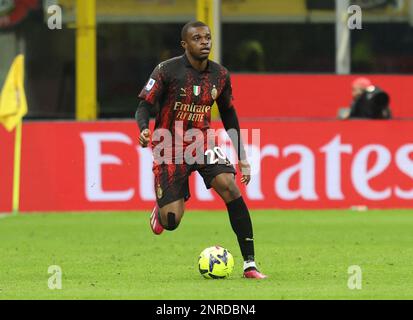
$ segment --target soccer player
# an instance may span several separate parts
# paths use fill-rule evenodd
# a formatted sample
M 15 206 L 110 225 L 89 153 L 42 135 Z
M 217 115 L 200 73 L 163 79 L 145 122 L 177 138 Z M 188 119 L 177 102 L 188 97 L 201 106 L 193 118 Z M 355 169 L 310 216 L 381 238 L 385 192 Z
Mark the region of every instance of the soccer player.
M 227 132 L 236 132 L 236 134 L 229 134 L 233 144 L 238 152 L 239 166 L 242 176 L 240 182 L 247 185 L 250 181 L 250 168 L 240 136 L 240 125 L 232 101 L 232 89 L 228 69 L 208 59 L 212 45 L 210 29 L 206 24 L 198 21 L 186 23 L 181 32 L 181 44 L 186 52 L 182 55 L 160 63 L 155 69 L 146 85 L 140 93 L 136 117 L 140 131 L 139 142 L 142 147 L 147 147 L 151 140 L 154 158 L 153 170 L 155 178 L 155 189 L 157 204 L 151 214 L 150 223 L 153 232 L 157 235 L 161 234 L 165 229 L 171 231 L 177 228 L 183 216 L 185 203 L 190 197 L 188 178 L 193 171 L 198 171 L 203 178 L 207 189 L 213 188 L 225 202 L 229 215 L 230 223 L 237 237 L 244 260 L 244 278 L 265 279 L 267 277 L 257 270 L 254 258 L 253 228 L 249 212 L 235 181 L 236 170 L 229 162 L 220 148 L 212 145 L 207 133 L 210 127 L 211 107 L 216 100 L 223 124 Z M 191 152 L 186 152 L 190 145 L 183 137 L 190 130 L 201 133 L 202 143 L 202 156 L 196 156 L 199 145 Z M 159 105 L 159 110 L 156 116 L 155 130 L 153 135 L 149 128 L 149 116 L 155 105 Z M 166 130 L 171 133 L 172 139 L 158 137 L 157 132 L 164 134 Z M 188 154 L 193 155 L 196 161 L 188 161 Z

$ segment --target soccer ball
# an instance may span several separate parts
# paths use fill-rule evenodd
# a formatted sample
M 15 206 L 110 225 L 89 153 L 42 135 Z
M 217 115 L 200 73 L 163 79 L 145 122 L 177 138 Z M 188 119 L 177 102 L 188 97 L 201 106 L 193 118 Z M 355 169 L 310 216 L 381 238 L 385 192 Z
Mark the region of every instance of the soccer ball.
M 198 260 L 199 271 L 204 278 L 211 279 L 221 279 L 228 278 L 231 274 L 233 270 L 234 266 L 234 260 L 232 254 L 226 249 L 222 247 L 218 246 L 215 246 L 204 249 L 201 253 Z

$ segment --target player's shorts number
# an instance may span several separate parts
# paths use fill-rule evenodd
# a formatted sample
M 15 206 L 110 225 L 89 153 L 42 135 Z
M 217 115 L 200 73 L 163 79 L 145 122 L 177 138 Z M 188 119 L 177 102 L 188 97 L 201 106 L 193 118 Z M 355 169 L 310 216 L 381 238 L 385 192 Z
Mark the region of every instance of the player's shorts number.
M 226 156 L 226 155 L 222 149 L 222 148 L 216 146 L 212 149 L 208 149 L 205 153 L 205 154 L 207 158 L 207 164 L 216 164 L 220 163 L 227 164 L 229 163 L 229 161 Z

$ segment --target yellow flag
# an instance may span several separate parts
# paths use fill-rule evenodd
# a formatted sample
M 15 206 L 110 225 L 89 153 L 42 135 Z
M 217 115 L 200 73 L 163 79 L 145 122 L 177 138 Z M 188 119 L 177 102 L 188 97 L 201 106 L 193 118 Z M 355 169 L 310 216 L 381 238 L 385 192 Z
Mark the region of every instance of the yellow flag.
M 5 126 L 6 130 L 11 131 L 21 122 L 23 117 L 26 115 L 28 110 L 26 97 L 24 87 L 24 55 L 18 55 L 15 59 L 8 74 L 0 96 L 0 122 Z

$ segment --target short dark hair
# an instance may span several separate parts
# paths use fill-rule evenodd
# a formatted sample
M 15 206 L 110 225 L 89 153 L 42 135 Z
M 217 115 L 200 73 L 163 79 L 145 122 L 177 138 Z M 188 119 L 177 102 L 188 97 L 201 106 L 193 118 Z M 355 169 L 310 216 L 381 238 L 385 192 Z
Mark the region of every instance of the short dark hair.
M 201 27 L 207 27 L 209 26 L 200 21 L 193 21 L 186 23 L 183 27 L 181 33 L 181 40 L 185 41 L 187 33 L 189 28 L 196 27 L 194 28 Z

